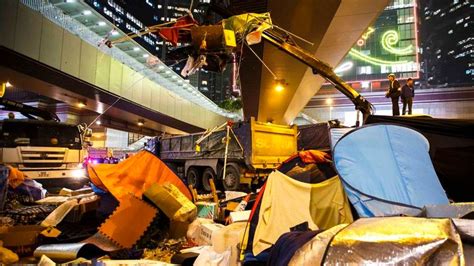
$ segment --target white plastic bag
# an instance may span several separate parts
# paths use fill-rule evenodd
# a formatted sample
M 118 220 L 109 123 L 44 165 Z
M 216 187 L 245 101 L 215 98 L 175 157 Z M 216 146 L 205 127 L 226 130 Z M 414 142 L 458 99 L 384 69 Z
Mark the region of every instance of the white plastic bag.
M 197 258 L 194 263 L 194 266 L 226 266 L 231 265 L 230 259 L 231 255 L 231 251 L 230 250 L 220 253 L 215 252 L 209 245 L 201 250 L 200 254 Z

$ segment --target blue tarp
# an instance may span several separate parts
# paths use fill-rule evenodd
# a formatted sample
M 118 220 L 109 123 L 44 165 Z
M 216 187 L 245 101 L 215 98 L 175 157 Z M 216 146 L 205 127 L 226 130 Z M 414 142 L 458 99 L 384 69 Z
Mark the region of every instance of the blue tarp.
M 382 125 L 378 124 L 361 127 L 348 133 L 341 138 L 333 148 L 333 158 L 335 166 L 343 183 L 350 200 L 361 217 L 404 215 L 414 215 L 420 212 L 423 206 L 430 205 L 449 204 L 448 198 L 439 181 L 428 153 L 429 149 L 429 144 L 426 138 L 418 132 L 409 128 L 395 125 Z

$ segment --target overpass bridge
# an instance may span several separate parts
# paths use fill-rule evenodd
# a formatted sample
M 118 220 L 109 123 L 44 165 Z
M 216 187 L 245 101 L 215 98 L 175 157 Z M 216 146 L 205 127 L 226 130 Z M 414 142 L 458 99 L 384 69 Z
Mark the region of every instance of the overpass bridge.
M 10 80 L 13 84 L 70 104 L 82 104 L 86 109 L 99 113 L 106 111 L 108 116 L 127 120 L 133 123 L 145 118 L 146 126 L 160 132 L 178 133 L 199 131 L 222 123 L 227 119 L 240 119 L 239 115 L 228 113 L 217 106 L 161 62 L 151 68 L 145 61 L 151 55 L 132 40 L 117 45 L 111 48 L 97 45 L 114 27 L 92 9 L 79 1 L 6 0 L 0 2 L 0 80 Z M 314 45 L 300 44 L 317 57 L 333 66 L 338 64 L 356 41 L 383 10 L 389 1 L 351 0 L 300 0 L 290 1 L 268 0 L 264 9 L 271 11 L 274 23 L 310 41 Z M 285 90 L 278 92 L 274 91 L 275 79 L 248 50 L 244 52 L 245 56 L 240 71 L 245 118 L 257 117 L 259 121 L 269 121 L 281 124 L 290 124 L 319 89 L 324 79 L 314 75 L 308 67 L 269 43 L 254 47 L 275 75 L 286 82 Z M 117 31 L 112 38 L 119 38 L 125 34 Z
M 79 105 L 83 108 L 100 114 L 107 110 L 107 116 L 135 124 L 139 121 L 143 121 L 145 126 L 158 132 L 176 133 L 196 132 L 221 124 L 228 119 L 237 118 L 235 114 L 228 113 L 220 108 L 161 62 L 151 66 L 145 62 L 150 54 L 133 41 L 129 41 L 112 48 L 98 45 L 104 36 L 113 29 L 112 25 L 86 5 L 78 1 L 5 0 L 0 2 L 0 81 L 9 81 L 13 85 L 75 106 Z M 122 32 L 114 31 L 114 39 L 123 36 Z

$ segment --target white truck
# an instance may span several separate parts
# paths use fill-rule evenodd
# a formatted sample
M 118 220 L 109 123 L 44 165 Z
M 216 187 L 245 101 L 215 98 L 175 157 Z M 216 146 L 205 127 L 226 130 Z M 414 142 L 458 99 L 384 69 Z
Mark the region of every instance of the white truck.
M 83 161 L 86 155 L 86 151 L 84 143 L 86 138 L 90 134 L 90 130 L 85 130 L 83 126 L 79 126 L 71 125 L 59 122 L 57 115 L 44 110 L 6 99 L 0 99 L 0 105 L 3 106 L 2 110 L 12 112 L 9 116 L 13 116 L 14 112 L 22 114 L 27 119 L 16 119 L 12 117 L 0 121 L 0 163 L 18 168 L 30 178 L 37 179 L 46 179 L 69 178 L 79 179 L 86 177 L 86 173 L 83 167 Z

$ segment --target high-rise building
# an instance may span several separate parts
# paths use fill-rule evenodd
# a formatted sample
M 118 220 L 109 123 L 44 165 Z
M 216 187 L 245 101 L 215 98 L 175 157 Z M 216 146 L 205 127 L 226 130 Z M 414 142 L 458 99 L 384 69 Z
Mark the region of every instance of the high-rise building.
M 474 36 L 472 31 L 474 11 L 474 4 L 468 0 L 448 0 L 444 1 L 436 0 L 422 0 L 420 4 L 421 27 L 420 28 L 422 49 L 422 64 L 423 76 L 428 86 L 447 86 L 451 87 L 464 86 L 472 86 L 474 83 Z
M 335 69 L 338 74 L 375 106 L 377 115 L 391 115 L 392 102 L 383 95 L 388 87 L 387 74 L 394 73 L 404 86 L 406 78 L 415 78 L 415 95 L 413 110 L 414 114 L 426 114 L 434 117 L 457 118 L 472 118 L 473 102 L 471 98 L 474 73 L 474 38 L 472 34 L 472 22 L 474 6 L 469 0 L 393 0 L 360 38 Z M 305 107 L 304 112 L 317 120 L 338 119 L 345 125 L 355 125 L 356 114 L 351 103 L 330 84 L 325 84 Z
M 186 15 L 193 2 L 192 13 L 195 19 L 206 24 L 215 23 L 222 19 L 216 15 L 208 16 L 205 11 L 205 4 L 209 4 L 210 0 L 138 0 L 134 1 L 126 0 L 84 0 L 91 6 L 120 29 L 126 33 L 133 32 L 137 32 L 148 26 L 174 21 L 178 18 Z M 222 73 L 218 73 L 202 70 L 189 77 L 189 82 L 210 99 L 215 102 L 220 103 L 231 94 L 230 79 L 230 72 L 228 69 Z M 180 73 L 187 60 L 178 61 L 167 58 L 167 53 L 175 48 L 170 43 L 164 42 L 158 34 L 153 33 L 144 35 L 135 38 L 135 40 L 147 50 L 158 57 L 177 73 Z M 178 43 L 177 49 L 185 44 Z
M 391 114 L 391 101 L 383 96 L 389 85 L 388 74 L 394 73 L 402 86 L 407 78 L 415 78 L 415 84 L 419 89 L 420 69 L 420 52 L 418 31 L 419 25 L 417 0 L 392 0 L 373 23 L 359 38 L 334 70 L 340 76 L 352 87 L 359 92 L 374 105 L 377 114 Z M 354 105 L 331 85 L 328 83 L 323 85 L 317 93 L 306 106 L 302 112 L 319 121 L 337 119 L 346 125 L 351 126 L 355 125 L 358 115 L 354 109 Z M 417 109 L 419 105 L 415 105 L 414 113 L 423 112 Z
M 230 73 L 229 69 L 232 65 L 228 65 L 225 71 L 221 73 L 214 72 L 203 70 L 203 69 L 189 78 L 191 84 L 199 89 L 199 91 L 218 104 L 231 95 L 230 80 Z M 192 12 L 195 19 L 204 24 L 213 24 L 223 19 L 215 14 L 206 14 L 205 5 L 211 2 L 208 0 L 201 0 L 197 1 L 185 0 L 163 0 L 157 2 L 162 2 L 163 7 L 167 6 L 162 15 L 160 16 L 162 21 L 171 21 L 176 19 L 185 15 L 191 4 L 193 2 Z M 173 70 L 179 73 L 184 66 L 186 62 L 183 61 L 178 63 L 176 61 L 173 66 Z M 168 44 L 165 49 L 167 50 L 172 49 L 172 47 Z
M 419 59 L 419 49 L 417 32 L 418 24 L 416 0 L 394 0 L 385 9 L 377 19 L 357 41 L 355 45 L 351 48 L 348 54 L 335 69 L 336 73 L 349 83 L 356 89 L 364 92 L 381 90 L 385 89 L 387 81 L 387 74 L 394 73 L 400 80 L 411 78 L 418 79 L 420 66 Z M 331 86 L 327 85 L 321 89 L 321 93 L 327 93 L 334 92 Z

